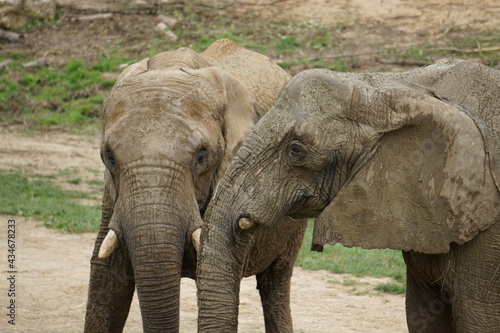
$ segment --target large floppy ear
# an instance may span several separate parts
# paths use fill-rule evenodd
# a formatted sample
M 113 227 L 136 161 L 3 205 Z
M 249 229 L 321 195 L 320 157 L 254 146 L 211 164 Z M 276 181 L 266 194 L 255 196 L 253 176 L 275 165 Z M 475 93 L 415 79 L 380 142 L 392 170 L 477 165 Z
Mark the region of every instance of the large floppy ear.
M 321 249 L 325 243 L 335 244 L 339 242 L 347 246 L 360 246 L 366 248 L 387 248 L 416 251 L 430 254 L 447 253 L 451 243 L 463 244 L 500 219 L 499 164 L 499 151 L 494 134 L 484 123 L 471 112 L 453 102 L 437 98 L 428 91 L 419 91 L 406 87 L 406 89 L 393 88 L 379 94 L 381 99 L 372 101 L 373 109 L 388 108 L 390 112 L 404 115 L 406 120 L 402 125 L 391 129 L 382 135 L 366 159 L 360 159 L 354 173 L 316 220 L 313 238 L 313 249 Z
M 222 176 L 230 162 L 245 139 L 255 126 L 259 119 L 259 115 L 255 106 L 256 104 L 252 96 L 246 87 L 231 75 L 227 73 L 223 73 L 222 77 L 225 88 L 226 107 L 223 116 L 223 124 L 222 131 L 226 146 L 225 153 L 220 165 L 218 172 L 217 180 Z
M 224 151 L 217 173 L 217 179 L 220 179 L 230 162 L 245 139 L 255 126 L 259 119 L 259 115 L 255 107 L 255 101 L 246 86 L 231 74 L 222 69 L 216 68 L 208 68 L 203 70 L 211 76 L 211 82 L 213 82 L 216 90 L 215 95 L 219 98 L 221 103 L 219 112 L 220 128 L 223 140 Z

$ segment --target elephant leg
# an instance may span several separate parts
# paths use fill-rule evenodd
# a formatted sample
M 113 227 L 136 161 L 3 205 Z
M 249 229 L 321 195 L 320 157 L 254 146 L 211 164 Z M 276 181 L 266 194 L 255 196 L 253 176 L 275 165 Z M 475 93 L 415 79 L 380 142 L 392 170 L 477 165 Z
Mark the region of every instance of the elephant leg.
M 290 286 L 294 263 L 300 249 L 307 223 L 305 223 L 296 228 L 298 229 L 292 236 L 287 244 L 286 249 L 281 256 L 274 261 L 265 271 L 257 275 L 257 286 L 262 301 L 265 323 L 266 332 L 293 332 L 293 329 L 290 306 Z
M 124 326 L 128 315 L 135 287 L 134 285 L 133 272 L 129 261 L 127 252 L 122 246 L 118 246 L 110 257 L 104 260 L 98 259 L 94 255 L 91 261 L 91 269 L 88 296 L 85 325 L 85 332 L 93 333 L 100 332 L 122 332 Z
M 112 213 L 112 201 L 106 189 L 103 200 L 101 227 L 97 236 L 91 260 L 91 267 L 84 332 L 90 333 L 107 332 L 122 332 L 124 326 L 127 318 L 133 296 L 135 286 L 134 285 L 133 272 L 127 250 L 122 244 L 119 244 L 113 253 L 107 259 L 98 259 L 98 253 L 102 243 L 108 231 L 108 226 Z
M 407 325 L 410 333 L 416 332 L 421 333 L 440 333 L 455 332 L 452 313 L 452 297 L 447 291 L 439 282 L 432 281 L 422 269 L 422 263 L 432 266 L 440 265 L 434 260 L 443 256 L 429 255 L 411 252 L 403 252 L 403 256 L 407 265 L 407 281 L 406 304 Z M 414 261 L 420 263 L 419 265 L 414 265 Z
M 500 250 L 500 221 L 494 225 L 482 232 L 471 241 L 461 246 L 456 246 L 456 271 L 454 283 L 454 292 L 453 313 L 456 332 L 500 332 L 500 260 L 499 256 Z

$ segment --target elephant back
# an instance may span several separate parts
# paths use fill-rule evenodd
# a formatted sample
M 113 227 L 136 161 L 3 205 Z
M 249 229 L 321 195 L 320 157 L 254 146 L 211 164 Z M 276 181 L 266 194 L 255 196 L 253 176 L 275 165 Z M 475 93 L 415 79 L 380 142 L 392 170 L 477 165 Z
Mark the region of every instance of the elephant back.
M 236 43 L 227 39 L 221 39 L 212 43 L 201 55 L 214 66 L 225 70 L 235 77 L 246 86 L 256 103 L 258 108 L 259 116 L 264 115 L 271 107 L 276 100 L 283 87 L 291 78 L 289 74 L 267 57 L 258 53 L 248 50 L 240 46 Z
M 148 70 L 163 69 L 177 66 L 182 67 L 186 67 L 192 69 L 197 69 L 209 67 L 211 66 L 210 63 L 197 53 L 194 51 L 186 47 L 183 47 L 173 51 L 168 51 L 162 52 L 150 58 L 148 66 Z
M 439 63 L 416 70 L 396 75 L 401 77 L 405 83 L 411 86 L 415 86 L 422 87 L 435 97 L 444 101 L 453 102 L 468 109 L 481 120 L 495 134 L 497 142 L 500 142 L 500 71 L 481 64 L 468 61 L 458 60 L 441 61 Z

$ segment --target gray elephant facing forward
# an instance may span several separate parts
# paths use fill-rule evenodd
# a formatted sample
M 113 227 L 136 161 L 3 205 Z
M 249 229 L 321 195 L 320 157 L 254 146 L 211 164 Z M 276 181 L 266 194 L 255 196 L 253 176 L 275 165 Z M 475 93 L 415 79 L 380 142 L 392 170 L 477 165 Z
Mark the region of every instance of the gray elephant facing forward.
M 90 280 L 85 327 L 85 332 L 121 332 L 125 323 L 135 287 L 138 295 L 145 332 L 176 332 L 179 328 L 179 304 L 180 282 L 182 276 L 195 278 L 196 255 L 193 232 L 202 225 L 201 219 L 217 183 L 239 146 L 261 116 L 270 108 L 290 76 L 266 57 L 242 48 L 230 40 L 220 40 L 215 42 L 201 55 L 187 48 L 162 53 L 130 66 L 121 74 L 104 105 L 103 133 L 101 156 L 106 167 L 101 228 L 97 238 L 91 262 Z M 276 307 L 288 308 L 288 304 L 277 304 Z
M 211 286 L 219 284 L 235 288 L 240 267 L 246 267 L 247 257 L 239 257 L 251 243 L 265 244 L 259 250 L 270 255 L 289 227 L 283 220 L 284 215 L 292 218 L 315 217 L 313 249 L 320 251 L 325 243 L 367 247 L 401 249 L 407 266 L 407 321 L 410 332 L 500 332 L 500 71 L 472 62 L 453 61 L 403 73 L 382 73 L 372 74 L 338 73 L 326 70 L 311 70 L 300 73 L 289 82 L 272 108 L 261 120 L 245 141 L 220 183 L 205 216 L 198 262 L 199 330 L 205 332 L 214 327 L 236 332 L 234 317 L 218 316 L 223 304 L 237 303 L 237 293 L 232 289 L 224 291 L 226 300 L 214 299 Z M 236 245 L 233 257 L 217 257 L 214 250 L 227 243 Z

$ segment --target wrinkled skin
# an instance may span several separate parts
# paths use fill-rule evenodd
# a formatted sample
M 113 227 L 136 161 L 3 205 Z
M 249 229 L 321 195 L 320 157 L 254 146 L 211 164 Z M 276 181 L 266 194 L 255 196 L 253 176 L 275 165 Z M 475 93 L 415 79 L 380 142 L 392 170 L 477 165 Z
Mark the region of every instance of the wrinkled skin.
M 232 266 L 212 253 L 221 243 L 234 249 L 264 234 L 268 235 L 265 244 L 280 242 L 290 226 L 283 221 L 283 216 L 316 218 L 312 249 L 321 251 L 324 244 L 342 243 L 347 246 L 401 249 L 407 266 L 407 321 L 410 332 L 500 332 L 500 167 L 499 163 L 500 115 L 500 72 L 476 63 L 457 61 L 441 63 L 411 72 L 367 74 L 337 73 L 326 70 L 311 70 L 300 73 L 289 82 L 272 108 L 262 119 L 246 140 L 221 181 L 205 216 L 198 263 L 199 329 L 210 331 L 211 326 L 232 327 L 236 317 L 219 316 L 218 311 L 226 303 L 211 296 L 210 287 L 215 279 L 234 289 L 245 256 Z M 259 251 L 271 254 L 273 247 L 261 247 Z M 236 292 L 224 291 L 234 298 Z M 253 227 L 241 229 L 242 223 Z
M 196 252 L 192 242 L 192 233 L 202 225 L 202 217 L 217 182 L 244 139 L 261 116 L 271 107 L 283 85 L 289 80 L 289 75 L 266 57 L 244 49 L 229 40 L 220 40 L 215 42 L 201 55 L 187 48 L 162 53 L 128 67 L 120 76 L 104 104 L 103 131 L 101 155 L 106 168 L 101 224 L 91 261 L 90 281 L 84 332 L 121 332 L 125 323 L 135 287 L 138 295 L 145 332 L 177 332 L 179 328 L 179 298 L 181 277 L 196 278 Z

